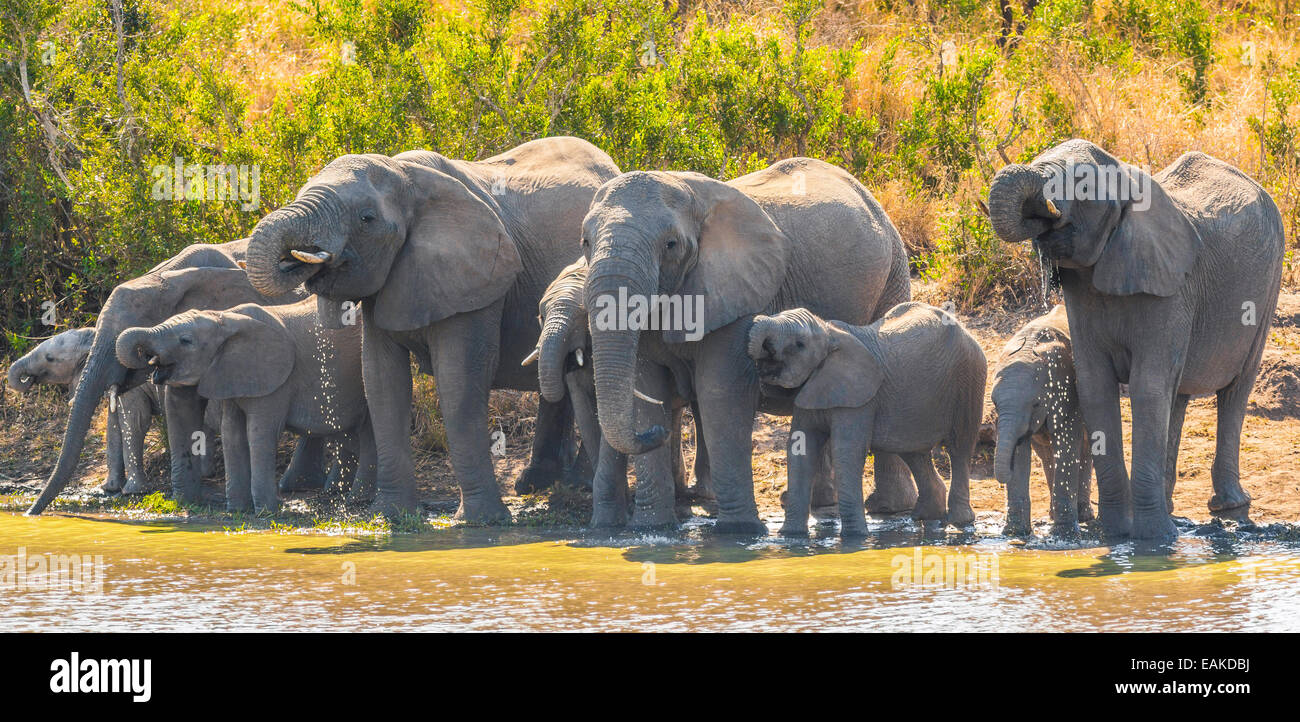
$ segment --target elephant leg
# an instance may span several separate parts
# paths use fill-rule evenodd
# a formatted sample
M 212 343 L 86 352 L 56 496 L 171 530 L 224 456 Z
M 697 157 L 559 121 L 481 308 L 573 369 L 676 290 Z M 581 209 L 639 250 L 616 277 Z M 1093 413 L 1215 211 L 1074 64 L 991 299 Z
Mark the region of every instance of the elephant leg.
M 970 502 L 969 479 L 969 468 L 977 441 L 978 416 L 975 423 L 966 428 L 958 429 L 957 433 L 946 445 L 950 462 L 951 474 L 948 496 L 947 523 L 958 528 L 972 527 L 976 517 Z
M 1191 396 L 1184 394 L 1177 394 L 1174 399 L 1170 414 L 1168 436 L 1165 475 L 1165 491 L 1168 511 L 1172 514 L 1173 510 L 1173 494 L 1177 479 L 1177 468 L 1181 437 L 1186 409 Z
M 1083 425 L 1080 420 L 1076 427 L 1080 430 L 1076 441 L 1079 451 L 1080 462 L 1077 479 L 1077 494 L 1078 518 L 1080 522 L 1086 522 L 1095 519 L 1091 499 L 1091 491 L 1093 471 L 1093 465 L 1086 434 L 1082 431 Z
M 200 455 L 209 453 L 213 440 L 207 438 L 203 431 L 203 404 L 193 387 L 171 386 L 166 388 L 164 401 L 171 460 L 171 479 L 173 498 L 184 503 L 196 503 L 201 501 L 201 468 Z
M 915 452 L 901 455 L 903 460 L 910 470 L 917 483 L 918 499 L 911 515 L 914 520 L 922 521 L 945 520 L 947 515 L 946 500 L 946 491 L 934 465 L 931 450 Z
M 552 486 L 563 477 L 566 464 L 565 451 L 572 443 L 574 411 L 568 394 L 558 402 L 551 402 L 539 396 L 539 405 L 529 463 L 513 485 L 517 494 L 532 494 Z
M 636 455 L 633 460 L 636 477 L 635 502 L 631 526 L 642 529 L 670 527 L 677 525 L 670 444 L 665 443 L 646 453 Z M 662 399 L 670 398 L 672 387 L 670 375 L 666 369 L 646 361 L 639 361 L 636 386 L 652 397 Z M 672 412 L 661 405 L 637 400 L 638 418 L 647 425 L 660 425 L 668 429 Z
M 328 457 L 332 458 L 329 475 L 324 488 L 327 493 L 347 493 L 355 483 L 359 464 L 359 441 L 357 431 L 347 433 L 334 435 L 326 440 L 325 448 Z
M 1146 540 L 1166 540 L 1176 537 L 1176 530 L 1172 522 L 1166 500 L 1165 463 L 1168 451 L 1169 419 L 1174 400 L 1176 383 L 1182 371 L 1172 365 L 1163 353 L 1136 357 L 1130 385 L 1130 396 L 1132 408 L 1132 536 Z
M 249 415 L 247 421 L 247 443 L 249 450 L 250 483 L 254 510 L 257 514 L 273 515 L 279 511 L 279 501 L 275 459 L 278 440 L 283 427 L 281 422 Z
M 119 415 L 114 410 L 107 413 L 105 431 L 105 442 L 107 462 L 107 476 L 105 482 L 101 487 L 102 491 L 111 494 L 121 492 L 125 482 L 124 453 Z
M 831 412 L 831 441 L 833 457 L 833 474 L 837 484 L 837 500 L 840 518 L 840 534 L 842 538 L 863 538 L 870 532 L 866 520 L 863 494 L 864 472 L 872 430 L 872 420 L 854 410 L 853 416 Z
M 1209 501 L 1209 509 L 1214 516 L 1247 521 L 1252 498 L 1240 484 L 1239 458 L 1240 438 L 1249 395 L 1258 372 L 1258 363 L 1254 363 L 1254 371 L 1240 377 L 1230 385 L 1217 392 L 1217 409 L 1216 452 L 1211 471 L 1214 494 Z
M 376 440 L 372 423 L 368 417 L 356 431 L 357 443 L 357 453 L 356 470 L 347 498 L 350 503 L 367 503 L 374 499 L 375 491 L 375 481 L 378 468 Z
M 1072 442 L 1078 435 L 1074 429 L 1060 428 L 1054 430 L 1050 454 L 1052 461 L 1053 474 L 1049 481 L 1049 488 L 1051 495 L 1050 512 L 1053 523 L 1052 532 L 1053 536 L 1072 538 L 1079 536 L 1077 490 L 1078 467 L 1080 463 L 1078 444 Z
M 908 472 L 908 467 L 896 454 L 879 453 L 874 455 L 873 469 L 874 489 L 866 501 L 866 510 L 873 514 L 890 514 L 912 511 L 918 500 L 918 489 Z
M 711 513 L 716 514 L 716 497 L 713 486 L 711 475 L 708 447 L 702 431 L 702 423 L 698 403 L 692 401 L 691 408 L 695 432 L 696 450 L 693 471 L 694 483 L 690 490 L 694 500 L 702 505 Z
M 592 528 L 614 528 L 626 525 L 628 518 L 628 497 L 629 493 L 627 472 L 628 464 L 627 456 L 616 451 L 605 442 L 601 441 L 596 470 L 593 479 L 593 510 L 591 524 Z
M 573 407 L 574 416 L 581 442 L 578 454 L 573 463 L 565 472 L 566 482 L 573 486 L 591 489 L 602 450 L 601 435 L 593 390 L 587 378 L 577 373 L 567 373 L 565 377 L 567 393 Z
M 697 356 L 693 378 L 703 423 L 702 437 L 708 444 L 710 469 L 718 506 L 718 517 L 714 530 L 719 533 L 753 535 L 764 535 L 768 530 L 759 517 L 754 497 L 752 461 L 752 434 L 759 393 L 756 369 L 747 352 L 747 324 L 734 322 L 709 335 Z
M 1109 359 L 1080 342 L 1074 345 L 1079 403 L 1088 433 L 1085 441 L 1093 452 L 1093 463 L 1097 478 L 1099 516 L 1105 535 L 1113 537 L 1127 537 L 1132 530 L 1132 511 L 1131 492 L 1127 470 L 1125 466 L 1122 424 L 1118 383 Z
M 838 501 L 833 473 L 833 445 L 829 441 L 822 445 L 821 454 L 811 459 L 813 474 L 810 479 L 811 489 L 810 504 L 812 514 L 818 523 L 831 522 L 839 517 Z
M 144 454 L 145 437 L 152 420 L 152 403 L 142 394 L 127 393 L 125 402 L 120 397 L 117 417 L 122 441 L 122 454 L 125 477 L 122 493 L 129 495 L 143 493 L 146 481 L 143 458 Z M 200 472 L 215 455 L 211 453 L 206 453 L 200 456 Z M 211 443 L 215 436 L 204 427 L 207 440 Z
M 824 466 L 824 451 L 828 446 L 825 432 L 810 428 L 797 416 L 792 420 L 791 441 L 787 448 L 787 492 L 785 500 L 785 517 L 779 533 L 786 537 L 801 537 L 807 535 L 812 491 L 815 475 L 821 471 L 820 467 Z M 798 438 L 802 438 L 802 444 L 795 443 Z M 801 433 L 802 437 L 797 437 L 795 433 Z
M 324 488 L 328 484 L 329 470 L 328 455 L 326 451 L 326 438 L 317 436 L 304 436 L 299 438 L 287 469 L 279 480 L 278 487 L 281 492 L 292 492 L 318 490 Z
M 245 414 L 233 402 L 224 402 L 221 431 L 226 479 L 225 489 L 227 510 L 234 512 L 246 512 L 254 509 L 251 489 L 250 449 L 248 443 Z
M 499 351 L 494 340 L 498 338 L 501 303 L 487 309 L 454 316 L 440 323 L 427 334 L 429 345 L 436 348 L 434 364 L 439 406 L 446 432 L 449 453 L 461 492 L 461 499 L 456 518 L 476 524 L 511 522 L 510 512 L 503 502 L 494 471 L 488 420 L 490 389 Z
M 373 426 L 377 449 L 378 468 L 376 476 L 376 492 L 373 510 L 390 517 L 419 511 L 415 490 L 410 431 L 412 385 L 409 353 L 367 318 L 363 330 L 362 359 L 368 414 Z M 478 429 L 486 435 L 486 425 Z M 367 306 L 363 306 L 363 313 L 367 313 Z

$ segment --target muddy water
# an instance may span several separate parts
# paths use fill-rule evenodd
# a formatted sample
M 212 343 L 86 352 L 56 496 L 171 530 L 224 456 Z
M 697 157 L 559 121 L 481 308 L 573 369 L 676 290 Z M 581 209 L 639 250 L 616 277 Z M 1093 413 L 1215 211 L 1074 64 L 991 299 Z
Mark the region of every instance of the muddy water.
M 416 535 L 360 537 L 273 533 L 236 533 L 178 520 L 140 521 L 88 516 L 27 517 L 0 512 L 0 574 L 14 573 L 14 556 L 23 550 L 30 571 L 33 558 L 44 555 L 89 555 L 102 560 L 102 590 L 89 572 L 83 587 L 36 574 L 0 578 L 0 630 L 866 630 L 1299 630 L 1300 621 L 1300 544 L 1187 533 L 1170 547 L 1143 555 L 1130 547 L 1048 548 L 1041 542 L 1018 547 L 992 535 L 926 537 L 905 522 L 887 522 L 862 546 L 847 547 L 832 539 L 793 543 L 775 538 L 745 542 L 712 538 L 697 526 L 672 536 L 590 537 L 578 531 L 535 533 L 524 530 L 454 530 Z

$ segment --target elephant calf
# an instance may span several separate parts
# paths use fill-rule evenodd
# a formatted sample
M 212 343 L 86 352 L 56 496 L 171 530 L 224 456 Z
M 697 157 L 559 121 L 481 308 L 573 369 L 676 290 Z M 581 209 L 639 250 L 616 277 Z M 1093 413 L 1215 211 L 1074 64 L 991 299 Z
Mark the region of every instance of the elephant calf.
M 1075 386 L 1075 371 L 1065 306 L 1057 304 L 1051 312 L 1030 321 L 1013 336 L 1005 346 L 994 381 L 992 399 L 997 411 L 998 434 L 995 464 L 997 480 L 1006 487 L 1007 507 L 1006 534 L 1015 535 L 1030 533 L 1029 454 L 1030 447 L 1039 455 L 1051 493 L 1051 515 L 1054 535 L 1078 535 L 1078 522 L 1093 519 L 1090 493 L 1092 465 L 1087 436 Z
M 869 326 L 854 326 L 837 321 L 827 322 L 803 308 L 755 318 L 747 344 L 762 383 L 798 390 L 788 451 L 789 499 L 782 535 L 806 535 L 812 477 L 823 446 L 829 437 L 843 537 L 865 536 L 867 529 L 862 496 L 863 471 L 867 452 L 899 454 L 915 476 L 919 497 L 912 516 L 920 520 L 944 520 L 957 526 L 968 526 L 975 520 L 969 499 L 969 467 L 981 420 L 987 362 L 979 345 L 951 315 L 926 304 L 909 302 L 897 305 Z M 944 487 L 932 463 L 931 452 L 940 443 L 946 447 L 952 466 L 951 490 L 945 508 Z
M 363 394 L 361 375 L 361 324 L 334 330 L 320 327 L 315 297 L 294 304 L 265 307 L 247 303 L 224 311 L 186 311 L 150 328 L 131 328 L 120 334 L 116 348 L 119 360 L 129 368 L 154 367 L 152 381 L 171 386 L 196 386 L 199 397 L 222 403 L 222 435 L 227 477 L 227 507 L 233 511 L 275 512 L 278 508 L 275 461 L 278 438 L 284 428 L 302 436 L 341 437 L 354 432 L 360 441 L 358 479 L 373 478 L 375 447 Z
M 145 479 L 143 469 L 144 438 L 154 417 L 162 414 L 161 395 L 156 387 L 145 384 L 120 394 L 111 406 L 106 423 L 107 475 L 102 491 L 112 493 L 135 494 L 143 491 Z M 9 367 L 8 386 L 26 394 L 36 385 L 51 385 L 65 388 L 76 387 L 93 342 L 96 329 L 88 327 L 65 331 L 44 341 Z

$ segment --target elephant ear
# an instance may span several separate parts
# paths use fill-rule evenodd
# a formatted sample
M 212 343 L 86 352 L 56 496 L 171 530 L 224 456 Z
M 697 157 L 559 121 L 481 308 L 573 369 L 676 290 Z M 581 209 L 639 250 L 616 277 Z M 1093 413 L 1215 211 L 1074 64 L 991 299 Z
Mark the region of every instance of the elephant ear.
M 229 334 L 204 372 L 197 389 L 200 396 L 213 400 L 267 396 L 284 384 L 293 370 L 295 363 L 295 344 L 292 335 L 280 320 L 259 306 L 248 304 L 218 314 L 221 325 Z
M 483 308 L 506 294 L 522 268 L 518 250 L 495 211 L 459 181 L 447 174 L 416 162 L 396 161 L 412 181 L 416 200 L 405 243 L 394 260 L 386 282 L 374 298 L 374 318 L 384 329 L 400 331 L 417 329 L 455 314 Z
M 852 408 L 863 406 L 874 397 L 884 379 L 884 370 L 880 362 L 870 350 L 854 335 L 832 326 L 830 350 L 820 368 L 814 372 L 804 384 L 795 399 L 796 406 L 807 409 Z
M 753 199 L 736 188 L 706 177 L 693 175 L 682 179 L 694 192 L 702 217 L 698 239 L 698 261 L 684 278 L 677 292 L 687 298 L 698 294 L 704 298 L 704 334 L 719 328 L 743 316 L 764 311 L 784 283 L 790 251 L 790 240 Z M 685 329 L 664 331 L 664 339 L 672 344 L 685 341 Z
M 1159 296 L 1171 296 L 1180 289 L 1194 268 L 1203 244 L 1199 234 L 1186 215 L 1173 201 L 1155 179 L 1141 171 L 1133 170 L 1139 181 L 1137 185 L 1150 198 L 1126 201 L 1121 217 L 1093 269 L 1093 285 L 1101 292 L 1110 295 L 1128 295 L 1143 293 Z

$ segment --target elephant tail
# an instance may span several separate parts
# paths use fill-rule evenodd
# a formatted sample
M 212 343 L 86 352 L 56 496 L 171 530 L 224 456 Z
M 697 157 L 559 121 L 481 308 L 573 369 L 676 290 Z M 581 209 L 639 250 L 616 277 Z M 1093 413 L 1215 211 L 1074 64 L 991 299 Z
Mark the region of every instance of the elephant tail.
M 911 300 L 910 270 L 906 250 L 899 236 L 895 233 L 893 237 L 892 263 L 885 285 L 871 318 L 874 322 L 895 306 Z

